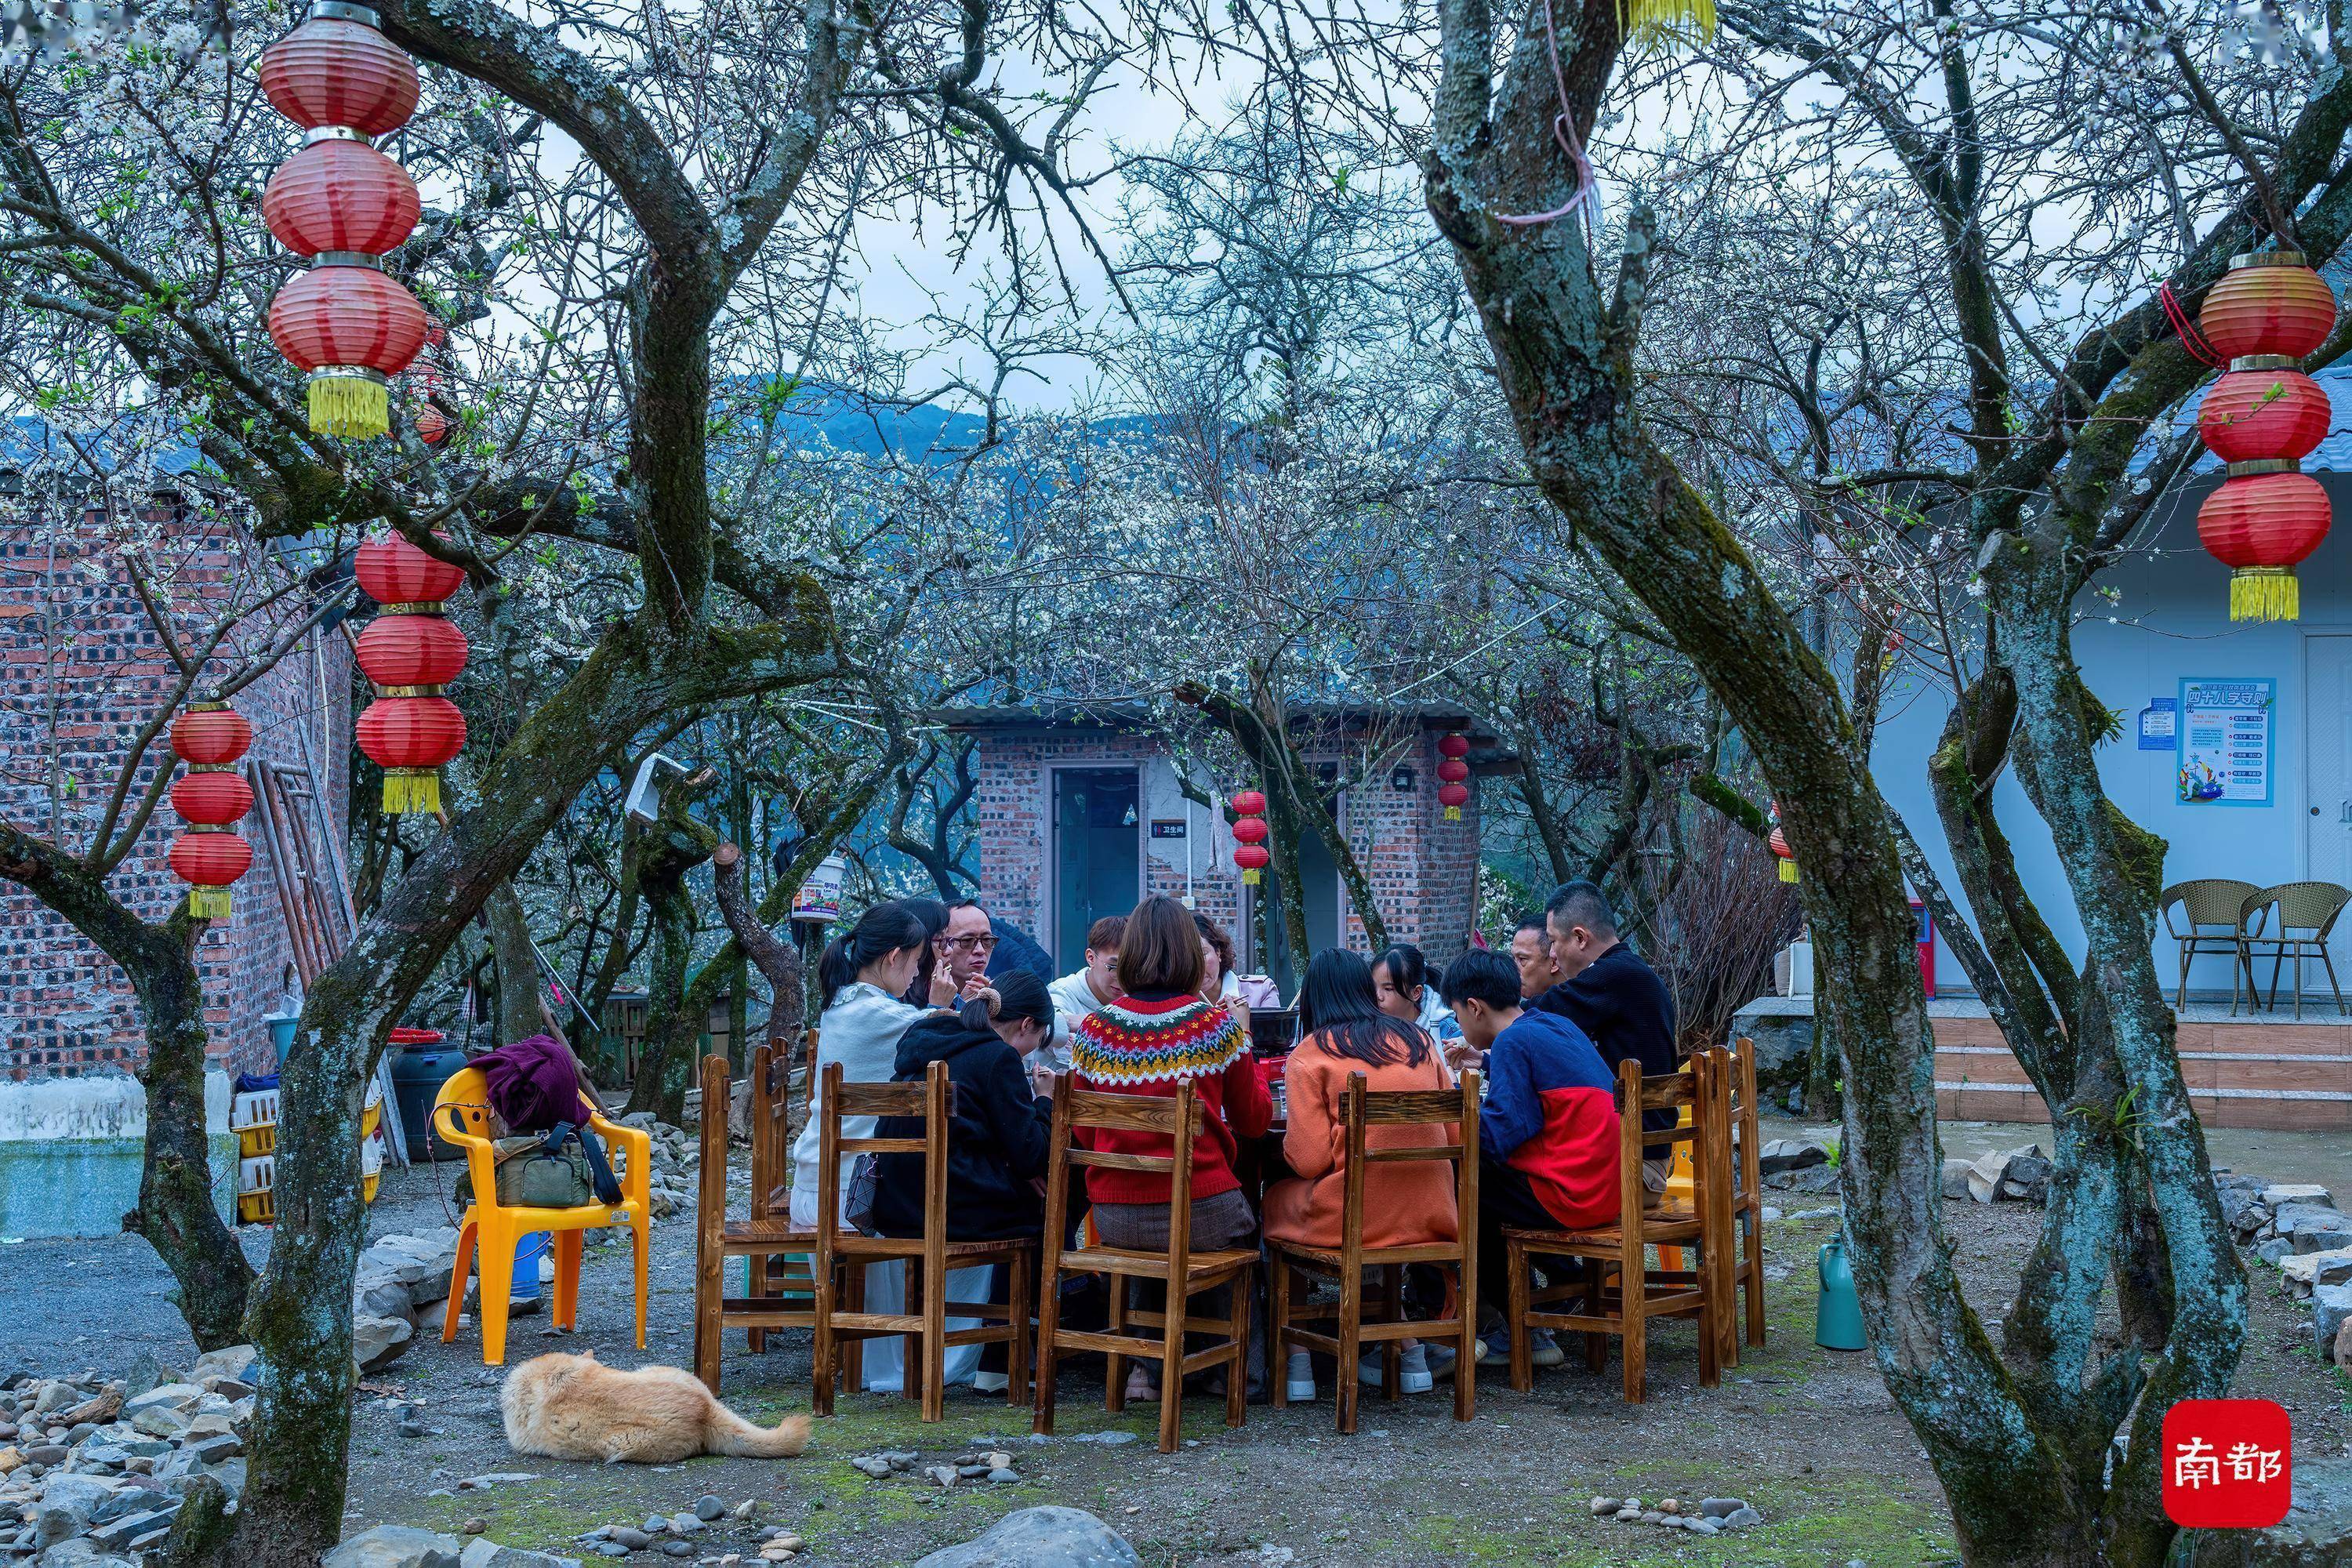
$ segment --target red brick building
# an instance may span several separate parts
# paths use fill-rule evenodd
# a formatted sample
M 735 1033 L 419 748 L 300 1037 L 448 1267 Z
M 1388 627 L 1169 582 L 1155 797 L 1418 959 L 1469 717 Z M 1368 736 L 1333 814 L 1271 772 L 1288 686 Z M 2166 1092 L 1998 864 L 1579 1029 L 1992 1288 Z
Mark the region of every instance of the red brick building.
M 1098 915 L 1125 912 L 1145 893 L 1193 896 L 1194 907 L 1234 931 L 1246 970 L 1279 971 L 1255 890 L 1243 885 L 1223 814 L 1186 796 L 1169 742 L 1137 712 L 1030 708 L 961 709 L 937 716 L 954 732 L 972 735 L 978 895 L 995 915 L 1033 931 L 1065 973 L 1081 963 L 1086 929 Z M 1371 887 L 1391 941 L 1413 942 L 1440 963 L 1465 947 L 1474 919 L 1480 818 L 1475 787 L 1460 820 L 1447 821 L 1437 797 L 1438 741 L 1449 731 L 1467 731 L 1479 752 L 1491 754 L 1495 742 L 1461 710 L 1435 706 L 1370 715 L 1334 707 L 1298 715 L 1303 752 L 1333 784 L 1339 821 Z M 1299 848 L 1309 948 L 1368 943 L 1332 857 L 1312 838 Z M 1197 793 L 1221 802 L 1245 781 L 1208 777 L 1195 763 L 1189 781 Z
M 177 672 L 126 562 L 125 542 L 136 542 L 148 566 L 147 595 L 172 620 L 184 647 L 196 647 L 226 617 L 238 622 L 205 673 L 215 680 L 306 617 L 314 604 L 299 579 L 310 562 L 301 552 L 253 542 L 227 499 L 190 477 L 171 480 L 128 513 L 79 479 L 0 468 L 0 815 L 79 852 L 96 828 L 131 741 L 169 699 Z M 272 668 L 232 698 L 255 731 L 245 774 L 262 799 L 238 829 L 254 848 L 253 867 L 233 888 L 234 914 L 206 930 L 199 954 L 216 1057 L 227 1070 L 265 1069 L 275 1061 L 262 1016 L 275 1007 L 296 954 L 287 900 L 341 900 L 353 678 L 348 636 L 338 628 L 308 631 Z M 0 1082 L 134 1071 L 143 1056 L 142 1030 L 131 988 L 116 965 L 80 934 L 16 885 L 0 880 Z M 164 859 L 181 823 L 162 801 L 110 879 L 114 894 L 144 918 L 161 919 L 186 891 Z M 161 769 L 175 765 L 167 742 L 158 742 L 134 779 L 126 817 Z

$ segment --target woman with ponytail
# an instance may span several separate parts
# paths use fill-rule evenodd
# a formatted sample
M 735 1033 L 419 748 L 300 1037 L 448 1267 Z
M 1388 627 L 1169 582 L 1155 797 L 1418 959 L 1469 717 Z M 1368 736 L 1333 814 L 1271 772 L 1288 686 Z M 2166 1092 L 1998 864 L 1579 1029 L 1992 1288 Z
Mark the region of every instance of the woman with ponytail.
M 813 1227 L 817 1218 L 819 1143 L 823 1119 L 822 1083 L 824 1067 L 839 1062 L 845 1081 L 882 1082 L 891 1079 L 899 1039 L 923 1011 L 899 999 L 913 982 L 929 943 L 925 926 L 895 900 L 868 909 L 849 931 L 831 940 L 817 963 L 822 1009 L 818 1022 L 819 1045 L 809 1120 L 794 1144 L 790 1215 L 794 1226 Z M 845 1138 L 872 1137 L 873 1118 L 854 1118 L 843 1122 Z M 849 1185 L 848 1162 L 845 1160 L 837 1189 L 845 1195 Z

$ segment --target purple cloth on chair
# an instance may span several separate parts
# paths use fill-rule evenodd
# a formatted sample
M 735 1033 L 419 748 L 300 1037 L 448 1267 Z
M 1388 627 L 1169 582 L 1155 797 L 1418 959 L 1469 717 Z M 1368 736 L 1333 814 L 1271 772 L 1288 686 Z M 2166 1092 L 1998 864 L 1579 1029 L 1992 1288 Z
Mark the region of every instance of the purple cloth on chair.
M 571 1055 L 555 1037 L 542 1034 L 523 1038 L 475 1058 L 471 1065 L 483 1069 L 492 1107 L 510 1134 L 545 1132 L 561 1123 L 583 1124 L 585 1118 L 579 1079 Z

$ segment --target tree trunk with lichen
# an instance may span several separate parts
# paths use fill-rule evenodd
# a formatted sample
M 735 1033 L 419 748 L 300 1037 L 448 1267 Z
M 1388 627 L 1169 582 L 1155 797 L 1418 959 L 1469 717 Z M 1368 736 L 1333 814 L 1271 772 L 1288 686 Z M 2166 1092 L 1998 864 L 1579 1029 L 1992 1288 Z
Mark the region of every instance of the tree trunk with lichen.
M 198 1348 L 205 1351 L 238 1343 L 254 1271 L 215 1204 L 205 1100 L 209 1037 L 194 951 L 205 928 L 188 918 L 184 900 L 163 923 L 143 921 L 110 894 L 103 879 L 48 844 L 0 821 L 0 876 L 23 887 L 108 954 L 131 980 L 145 1032 L 146 1057 L 138 1075 L 145 1095 L 145 1131 L 138 1205 L 121 1217 L 123 1228 L 147 1239 L 173 1276 L 176 1303 Z
M 696 1041 L 707 1030 L 712 1002 L 732 963 L 707 964 L 697 985 L 688 985 L 688 970 L 698 925 L 694 900 L 685 883 L 689 873 L 711 858 L 719 841 L 717 831 L 689 813 L 709 779 L 705 773 L 692 779 L 667 781 L 660 790 L 660 820 L 647 828 L 640 845 L 636 874 L 652 925 L 646 1030 L 625 1110 L 649 1113 L 672 1125 L 683 1123 L 685 1097 L 697 1058 Z
M 541 1004 L 542 981 L 525 912 L 520 895 L 509 879 L 492 890 L 482 911 L 488 925 L 499 991 L 499 1041 L 503 1046 L 543 1032 L 547 1026 Z
M 259 1348 L 257 1404 L 248 1441 L 249 1478 L 227 1542 L 193 1559 L 221 1568 L 311 1568 L 341 1535 L 345 1499 L 352 1382 L 351 1292 L 364 1227 L 359 1178 L 361 1100 L 389 1027 L 494 889 L 513 874 L 596 772 L 613 763 L 634 735 L 668 711 L 801 683 L 828 669 L 829 618 L 813 584 L 801 585 L 806 620 L 787 629 L 713 630 L 688 642 L 641 623 L 614 623 L 572 679 L 522 725 L 483 775 L 479 800 L 424 846 L 411 872 L 392 888 L 341 955 L 310 987 L 281 1085 L 277 1222 L 268 1269 L 247 1313 L 248 1338 Z

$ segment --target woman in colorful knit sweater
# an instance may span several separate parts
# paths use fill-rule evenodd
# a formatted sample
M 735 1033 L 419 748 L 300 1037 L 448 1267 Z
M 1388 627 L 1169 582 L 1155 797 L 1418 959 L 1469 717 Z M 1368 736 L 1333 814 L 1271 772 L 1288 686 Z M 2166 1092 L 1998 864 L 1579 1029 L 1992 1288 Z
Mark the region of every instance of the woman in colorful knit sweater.
M 1073 1068 L 1079 1088 L 1170 1099 L 1188 1080 L 1206 1113 L 1192 1149 L 1191 1241 L 1197 1251 L 1245 1246 L 1255 1235 L 1256 1222 L 1234 1169 L 1240 1139 L 1262 1137 L 1270 1130 L 1272 1109 L 1266 1083 L 1233 1012 L 1200 995 L 1203 976 L 1201 943 L 1190 911 L 1171 897 L 1145 899 L 1129 918 L 1120 943 L 1118 972 L 1126 994 L 1079 1021 L 1072 1040 Z M 1087 1189 L 1096 1229 L 1106 1246 L 1163 1251 L 1170 1238 L 1171 1179 L 1159 1173 L 1087 1168 Z M 1172 1146 L 1167 1138 L 1110 1129 L 1084 1129 L 1078 1134 L 1092 1150 L 1166 1157 Z M 1148 1373 L 1139 1365 L 1129 1377 L 1129 1397 L 1154 1397 Z

